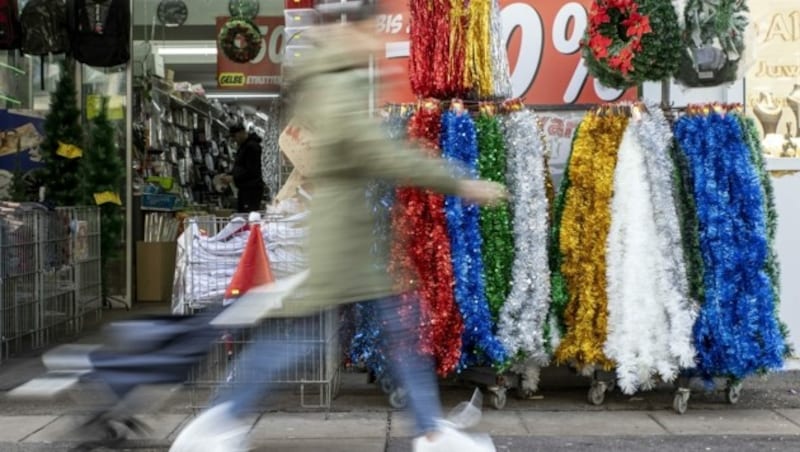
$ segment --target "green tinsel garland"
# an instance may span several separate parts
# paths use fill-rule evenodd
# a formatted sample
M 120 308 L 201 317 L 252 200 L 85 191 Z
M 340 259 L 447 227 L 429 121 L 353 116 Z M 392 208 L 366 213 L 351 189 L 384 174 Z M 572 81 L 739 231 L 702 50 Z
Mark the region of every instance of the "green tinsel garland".
M 604 86 L 619 89 L 624 89 L 639 85 L 646 81 L 658 81 L 669 77 L 677 70 L 683 50 L 680 30 L 677 23 L 678 17 L 671 2 L 662 0 L 638 0 L 639 13 L 649 17 L 652 32 L 642 36 L 642 49 L 636 53 L 632 61 L 634 69 L 626 75 L 597 60 L 589 46 L 584 44 L 589 42 L 590 38 L 587 31 L 582 48 L 582 54 L 590 74 L 600 81 Z M 624 35 L 620 37 L 621 22 L 627 18 L 619 18 L 618 21 L 604 25 L 603 33 L 608 36 L 613 36 L 624 45 Z M 619 44 L 616 44 L 610 49 L 614 51 Z
M 745 49 L 745 32 L 748 25 L 748 17 L 749 9 L 744 0 L 689 0 L 684 14 L 686 27 L 683 33 L 684 47 L 679 68 L 675 74 L 675 79 L 687 87 L 713 86 L 736 81 L 739 77 L 739 62 Z M 721 67 L 715 70 L 700 72 L 708 72 L 709 76 L 701 78 L 693 61 L 692 50 L 698 48 L 695 38 L 699 38 L 700 46 L 709 49 L 716 49 L 720 57 L 725 57 L 725 62 Z
M 570 186 L 569 177 L 569 168 L 572 155 L 571 153 L 567 160 L 558 191 L 552 205 L 552 217 L 549 241 L 549 265 L 551 273 L 551 306 L 548 315 L 548 320 L 545 324 L 545 336 L 547 346 L 552 348 L 553 342 L 553 332 L 551 328 L 555 324 L 558 328 L 557 336 L 561 337 L 565 334 L 566 328 L 564 321 L 564 312 L 569 300 L 568 287 L 565 279 L 561 271 L 563 256 L 560 250 L 560 227 L 566 200 L 566 194 Z M 585 123 L 581 122 L 572 137 L 572 144 L 574 144 L 580 128 Z M 555 350 L 548 350 L 551 354 Z
M 481 208 L 480 222 L 483 244 L 482 249 L 484 264 L 486 294 L 492 316 L 495 321 L 510 291 L 512 268 L 515 253 L 514 246 L 512 217 L 508 203 L 493 207 Z M 479 151 L 478 169 L 480 178 L 506 184 L 506 153 L 503 136 L 499 122 L 495 116 L 481 113 L 476 122 Z
M 670 152 L 675 164 L 674 181 L 676 192 L 678 213 L 682 231 L 683 246 L 690 292 L 690 296 L 700 304 L 704 303 L 704 264 L 700 250 L 699 223 L 694 200 L 692 176 L 688 161 L 676 142 L 674 140 Z
M 759 133 L 755 122 L 752 118 L 739 115 L 746 142 L 751 152 L 751 159 L 758 171 L 764 193 L 764 197 L 767 222 L 766 226 L 769 252 L 765 268 L 766 273 L 770 279 L 775 303 L 775 311 L 786 346 L 785 354 L 788 358 L 794 353 L 788 340 L 789 332 L 788 327 L 780 318 L 778 313 L 780 301 L 780 268 L 775 243 L 777 228 L 778 216 L 774 196 L 774 190 L 770 176 L 767 171 Z

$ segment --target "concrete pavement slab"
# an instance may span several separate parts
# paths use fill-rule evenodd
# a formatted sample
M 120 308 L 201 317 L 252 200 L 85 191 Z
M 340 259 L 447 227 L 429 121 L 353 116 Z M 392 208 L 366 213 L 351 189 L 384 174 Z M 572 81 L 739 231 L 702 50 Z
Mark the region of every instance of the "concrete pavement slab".
M 686 414 L 682 415 L 666 412 L 655 412 L 650 414 L 655 419 L 671 433 L 678 435 L 699 435 L 703 434 L 720 435 L 800 435 L 800 427 L 790 422 L 785 418 L 770 410 L 740 410 L 734 409 L 725 411 L 719 410 L 694 410 L 690 407 Z
M 775 411 L 779 413 L 779 414 L 785 417 L 795 424 L 800 426 L 800 409 L 781 409 Z
M 57 416 L 0 416 L 0 442 L 15 442 L 20 441 L 26 437 L 40 430 L 57 419 Z
M 385 438 L 355 438 L 336 441 L 321 439 L 298 439 L 290 440 L 272 439 L 267 442 L 263 441 L 254 447 L 253 451 L 258 452 L 317 452 L 321 451 L 330 452 L 384 452 L 386 440 Z
M 33 443 L 44 442 L 48 443 L 64 441 L 79 441 L 91 439 L 87 434 L 80 434 L 77 430 L 80 425 L 88 420 L 89 416 L 64 415 L 60 417 L 32 435 L 24 439 L 24 443 Z
M 515 436 L 523 436 L 529 434 L 524 423 L 523 423 L 519 413 L 514 411 L 493 411 L 483 411 L 480 424 L 474 430 L 494 435 Z M 413 422 L 408 416 L 398 413 L 392 413 L 391 432 L 391 437 L 402 438 L 408 438 L 413 436 Z
M 605 436 L 626 435 L 639 436 L 662 435 L 668 433 L 644 411 L 633 412 L 609 411 L 598 411 L 596 412 L 520 412 L 521 417 L 530 435 L 537 436 L 548 436 L 571 435 L 579 434 L 593 436 Z
M 189 417 L 188 415 L 174 414 L 153 414 L 140 416 L 140 420 L 146 424 L 152 431 L 147 437 L 148 439 L 159 440 L 164 440 L 175 435 L 179 427 L 183 426 Z M 136 439 L 137 437 L 132 438 Z
M 253 442 L 260 442 L 271 439 L 298 439 L 373 438 L 385 438 L 387 429 L 387 413 L 379 413 L 362 412 L 354 413 L 266 413 L 259 420 L 251 432 Z

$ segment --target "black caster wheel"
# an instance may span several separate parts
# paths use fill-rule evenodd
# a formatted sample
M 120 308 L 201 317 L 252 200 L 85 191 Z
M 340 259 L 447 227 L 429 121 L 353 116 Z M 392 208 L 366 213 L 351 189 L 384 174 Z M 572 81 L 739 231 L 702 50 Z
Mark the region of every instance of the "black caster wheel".
M 739 402 L 741 394 L 742 384 L 741 382 L 736 382 L 734 383 L 729 383 L 726 389 L 726 399 L 727 403 L 732 404 L 736 404 Z
M 598 406 L 602 405 L 604 402 L 607 389 L 607 383 L 601 381 L 597 381 L 592 383 L 592 385 L 589 390 L 587 397 L 588 402 L 593 405 Z
M 402 409 L 406 408 L 408 403 L 408 399 L 406 391 L 402 388 L 398 388 L 389 394 L 389 402 L 392 408 L 398 409 Z
M 395 390 L 395 386 L 393 381 L 388 377 L 384 377 L 379 380 L 379 384 L 381 389 L 384 393 L 388 395 L 393 393 Z
M 490 402 L 493 408 L 497 410 L 501 410 L 504 409 L 507 403 L 507 395 L 506 390 L 502 389 L 492 392 L 490 396 Z
M 677 390 L 674 396 L 673 403 L 673 409 L 676 413 L 681 415 L 686 413 L 688 407 L 688 403 L 690 396 L 690 390 L 682 388 Z

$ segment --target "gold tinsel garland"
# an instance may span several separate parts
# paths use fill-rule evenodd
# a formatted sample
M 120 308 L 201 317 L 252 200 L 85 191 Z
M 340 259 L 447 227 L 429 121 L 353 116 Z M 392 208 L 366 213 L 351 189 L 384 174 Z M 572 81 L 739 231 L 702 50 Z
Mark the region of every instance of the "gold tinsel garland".
M 567 331 L 556 352 L 556 360 L 560 363 L 569 363 L 584 371 L 591 370 L 596 366 L 610 370 L 614 364 L 602 353 L 607 333 L 606 243 L 611 221 L 610 204 L 618 149 L 628 120 L 625 116 L 600 114 L 588 113 L 584 120 L 586 124 L 578 129 L 578 135 L 573 146 L 568 175 L 570 183 L 560 229 L 560 249 L 564 258 L 561 269 L 569 289 L 569 299 L 564 315 Z
M 464 87 L 472 90 L 480 97 L 489 97 L 493 92 L 492 66 L 490 39 L 490 16 L 492 4 L 491 0 L 472 0 L 469 5 L 469 22 L 466 35 L 466 56 L 467 66 L 464 72 Z

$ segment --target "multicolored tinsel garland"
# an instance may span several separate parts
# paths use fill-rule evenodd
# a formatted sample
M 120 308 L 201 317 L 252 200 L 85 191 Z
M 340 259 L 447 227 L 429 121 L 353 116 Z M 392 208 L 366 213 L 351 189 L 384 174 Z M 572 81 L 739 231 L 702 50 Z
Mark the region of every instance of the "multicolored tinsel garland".
M 510 72 L 507 49 L 503 34 L 502 23 L 500 12 L 500 8 L 498 0 L 492 0 L 491 9 L 490 31 L 491 45 L 491 65 L 493 97 L 505 99 L 512 97 L 512 87 L 510 77 Z
M 670 167 L 662 168 L 656 173 L 649 171 L 653 165 L 664 161 L 656 155 L 668 158 L 666 151 L 672 139 L 669 125 L 640 112 L 629 124 L 620 145 L 614 177 L 610 227 L 607 240 L 606 259 L 607 263 L 608 325 L 604 354 L 616 363 L 617 380 L 623 393 L 632 394 L 641 389 L 652 389 L 657 374 L 664 382 L 676 379 L 680 367 L 692 366 L 694 357 L 691 332 L 695 315 L 688 300 L 685 272 L 678 276 L 674 256 L 670 256 L 671 246 L 681 249 L 678 222 L 671 191 Z M 646 165 L 647 155 L 652 165 Z M 656 192 L 665 189 L 665 194 Z
M 759 174 L 763 190 L 767 223 L 768 255 L 765 269 L 770 279 L 774 298 L 776 317 L 780 323 L 781 332 L 786 344 L 786 357 L 792 356 L 793 350 L 788 340 L 789 332 L 788 327 L 780 318 L 778 314 L 780 302 L 780 269 L 775 242 L 777 227 L 778 217 L 771 177 L 767 171 L 760 136 L 755 121 L 749 116 L 739 115 L 741 125 L 745 132 L 745 137 L 747 144 L 751 151 L 751 160 Z
M 500 365 L 506 360 L 506 350 L 493 333 L 493 325 L 486 297 L 483 275 L 484 267 L 481 253 L 482 239 L 480 232 L 480 211 L 477 205 L 466 203 L 456 196 L 446 196 L 445 207 L 452 254 L 455 298 L 464 321 L 463 346 L 459 368 L 489 364 Z M 473 178 L 477 176 L 478 147 L 475 126 L 468 112 L 461 110 L 448 112 L 443 115 L 441 143 L 444 157 L 460 166 L 467 168 Z
M 465 47 L 465 53 L 466 67 L 464 73 L 464 88 L 473 92 L 480 98 L 487 98 L 491 96 L 493 91 L 492 58 L 491 35 L 491 14 L 492 0 L 471 0 L 468 7 L 469 24 L 467 28 L 467 37 Z
M 444 377 L 456 369 L 460 359 L 463 329 L 463 322 L 454 299 L 453 288 L 454 283 L 450 243 L 448 238 L 443 195 L 414 188 L 399 188 L 396 193 L 393 221 L 396 237 L 393 249 L 393 267 L 397 274 L 416 279 L 421 305 L 421 351 L 437 358 L 437 372 Z M 409 137 L 417 142 L 432 155 L 439 155 L 438 143 L 441 127 L 441 112 L 437 104 L 432 103 L 416 112 L 409 123 Z
M 698 370 L 703 377 L 726 376 L 738 379 L 766 369 L 777 369 L 782 366 L 785 346 L 774 311 L 774 299 L 769 278 L 765 270 L 768 254 L 766 216 L 761 182 L 753 165 L 737 115 L 712 114 L 681 117 L 675 125 L 675 135 L 691 166 L 699 225 L 701 249 L 705 266 L 705 300 L 694 328 L 695 346 L 698 352 Z
M 514 258 L 514 248 L 513 227 L 509 205 L 504 203 L 497 206 L 481 208 L 481 216 L 480 221 L 482 238 L 486 285 L 486 293 L 493 319 L 497 319 L 511 288 L 511 271 Z M 507 162 L 503 135 L 497 117 L 490 112 L 484 111 L 478 116 L 476 123 L 479 150 L 478 169 L 480 178 L 505 184 Z
M 614 171 L 620 142 L 628 121 L 626 117 L 613 115 L 599 115 L 591 112 L 584 120 L 587 126 L 581 126 L 579 139 L 575 142 L 570 159 L 569 182 L 560 229 L 560 247 L 563 258 L 561 271 L 569 289 L 569 300 L 564 313 L 564 321 L 568 329 L 556 352 L 556 360 L 560 363 L 570 363 L 583 372 L 591 372 L 597 365 L 610 370 L 612 364 L 603 353 L 603 345 L 606 339 L 607 317 L 606 269 L 605 247 L 611 221 L 610 208 Z
M 358 303 L 354 307 L 353 320 L 355 331 L 351 340 L 349 351 L 349 356 L 352 362 L 363 365 L 379 378 L 387 372 L 387 360 L 381 342 L 381 327 L 376 308 L 373 302 Z M 376 181 L 370 184 L 367 191 L 367 200 L 373 212 L 375 219 L 373 253 L 376 258 L 376 264 L 384 268 L 386 264 L 385 258 L 390 254 L 392 235 L 391 213 L 394 195 L 394 188 L 383 182 Z M 384 119 L 383 125 L 389 137 L 396 140 L 403 139 L 407 136 L 407 128 L 410 112 L 402 111 L 390 112 Z
M 549 361 L 549 354 L 545 343 L 544 328 L 550 304 L 550 276 L 548 268 L 548 250 L 549 204 L 547 199 L 545 165 L 546 143 L 543 131 L 534 113 L 526 108 L 512 113 L 502 120 L 507 152 L 507 178 L 513 212 L 513 243 L 516 253 L 513 261 L 511 290 L 501 310 L 498 325 L 498 334 L 511 357 L 540 366 L 546 365 Z

